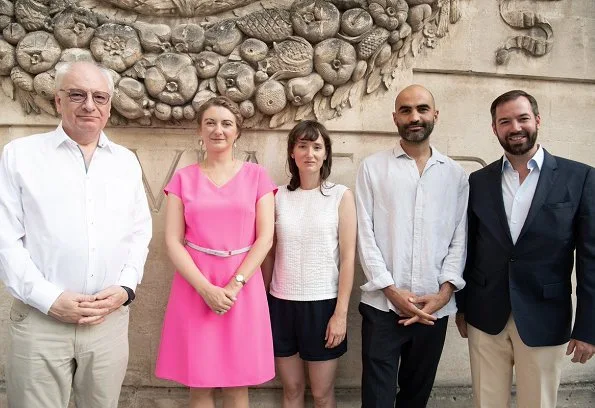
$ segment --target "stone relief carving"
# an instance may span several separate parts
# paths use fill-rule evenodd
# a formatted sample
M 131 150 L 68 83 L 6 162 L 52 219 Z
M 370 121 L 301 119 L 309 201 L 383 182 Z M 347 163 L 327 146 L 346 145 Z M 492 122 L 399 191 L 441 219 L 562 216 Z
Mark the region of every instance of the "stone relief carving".
M 520 35 L 509 38 L 506 42 L 496 53 L 496 64 L 503 65 L 509 61 L 511 52 L 515 50 L 521 50 L 533 56 L 543 56 L 551 51 L 553 44 L 553 28 L 545 17 L 533 11 L 524 9 L 514 9 L 515 2 L 510 0 L 501 0 L 500 7 L 500 14 L 505 23 L 514 28 L 521 29 L 528 29 L 537 28 L 539 32 L 533 32 L 529 35 Z M 559 0 L 540 0 L 543 1 L 561 1 Z
M 112 124 L 134 123 L 148 126 L 160 121 L 175 124 L 195 118 L 196 111 L 203 102 L 217 94 L 223 94 L 238 102 L 247 127 L 277 127 L 285 123 L 312 117 L 325 121 L 341 114 L 364 96 L 390 86 L 398 70 L 405 66 L 425 48 L 433 48 L 461 16 L 460 0 L 296 0 L 267 4 L 246 0 L 211 1 L 194 0 L 0 0 L 0 84 L 5 94 L 19 101 L 26 113 L 46 113 L 56 115 L 53 99 L 53 80 L 58 63 L 77 60 L 97 61 L 110 69 L 116 86 L 113 99 Z M 504 46 L 499 55 L 503 61 L 510 50 L 520 47 L 539 56 L 551 47 L 551 27 L 543 18 L 526 12 L 508 11 L 508 1 L 502 1 L 501 13 L 506 22 L 516 27 L 541 27 L 548 35 L 544 41 L 528 41 L 526 36 L 515 37 Z

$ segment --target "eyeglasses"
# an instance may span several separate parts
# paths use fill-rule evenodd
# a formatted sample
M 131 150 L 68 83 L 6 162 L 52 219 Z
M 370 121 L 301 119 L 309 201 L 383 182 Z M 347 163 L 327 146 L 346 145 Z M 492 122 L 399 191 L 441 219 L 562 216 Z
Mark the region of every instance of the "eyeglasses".
M 60 91 L 66 92 L 70 100 L 75 103 L 83 103 L 88 99 L 89 92 L 81 89 L 60 89 Z M 106 105 L 109 101 L 111 97 L 109 93 L 101 91 L 95 91 L 91 93 L 93 101 L 98 105 Z

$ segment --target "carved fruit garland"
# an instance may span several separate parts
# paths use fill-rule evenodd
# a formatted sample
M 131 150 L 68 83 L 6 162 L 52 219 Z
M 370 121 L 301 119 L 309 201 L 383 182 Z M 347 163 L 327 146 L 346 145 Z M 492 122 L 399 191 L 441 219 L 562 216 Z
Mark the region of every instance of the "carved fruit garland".
M 296 0 L 288 8 L 250 8 L 251 12 L 236 10 L 234 18 L 209 17 L 208 21 L 195 20 L 174 26 L 158 22 L 117 10 L 109 15 L 83 5 L 83 0 L 0 0 L 0 80 L 4 93 L 20 102 L 25 112 L 44 112 L 55 115 L 53 104 L 53 83 L 56 66 L 67 61 L 86 60 L 99 62 L 111 70 L 115 85 L 112 120 L 120 124 L 132 121 L 142 125 L 152 125 L 156 119 L 174 124 L 195 119 L 196 110 L 208 99 L 219 94 L 226 95 L 238 103 L 247 127 L 276 126 L 304 118 L 331 119 L 358 103 L 365 94 L 389 88 L 398 71 L 424 48 L 433 48 L 462 15 L 458 0 Z M 535 15 L 535 25 L 547 31 L 547 22 Z M 517 26 L 517 18 L 502 12 L 506 22 Z M 537 42 L 532 53 L 539 54 L 543 47 Z M 190 10 L 177 11 L 186 16 L 193 15 Z M 512 49 L 515 45 L 509 42 L 504 49 Z M 149 2 L 139 1 L 146 6 L 149 15 Z

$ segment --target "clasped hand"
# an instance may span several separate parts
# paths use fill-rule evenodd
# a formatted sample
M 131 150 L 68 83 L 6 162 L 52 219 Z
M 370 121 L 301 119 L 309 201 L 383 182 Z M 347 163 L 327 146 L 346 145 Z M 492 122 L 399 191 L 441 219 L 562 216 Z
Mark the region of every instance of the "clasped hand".
M 419 323 L 432 326 L 437 319 L 433 314 L 447 304 L 451 296 L 450 290 L 442 290 L 437 293 L 418 296 L 407 290 L 397 288 L 393 286 L 384 289 L 384 292 L 387 297 L 399 310 L 403 318 L 398 321 L 398 323 L 407 326 L 415 323 Z
M 224 287 L 221 287 L 210 284 L 202 291 L 199 293 L 205 302 L 214 313 L 223 314 L 230 310 L 234 304 L 241 286 L 239 287 L 231 281 Z
M 93 295 L 87 295 L 66 291 L 62 292 L 50 308 L 48 314 L 60 321 L 67 323 L 95 325 L 103 322 L 106 316 L 116 310 L 126 302 L 128 298 L 128 294 L 121 286 L 113 285 Z

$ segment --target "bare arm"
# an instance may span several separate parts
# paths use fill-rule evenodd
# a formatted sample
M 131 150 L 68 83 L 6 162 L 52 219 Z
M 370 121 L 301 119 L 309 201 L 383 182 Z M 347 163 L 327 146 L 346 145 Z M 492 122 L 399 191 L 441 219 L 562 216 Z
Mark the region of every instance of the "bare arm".
M 273 239 L 273 243 L 261 266 L 263 277 L 264 282 L 267 293 L 269 292 L 270 285 L 272 280 L 272 277 L 274 269 L 275 256 L 276 246 L 276 234 L 274 234 Z
M 272 247 L 274 231 L 274 193 L 270 192 L 261 197 L 256 204 L 256 239 L 244 260 L 238 268 L 236 272 L 237 275 L 243 275 L 245 282 L 249 280 L 263 262 Z M 243 285 L 232 278 L 225 288 L 231 291 L 235 296 L 241 289 Z
M 353 285 L 354 271 L 354 265 L 356 246 L 357 224 L 355 202 L 353 194 L 350 189 L 343 194 L 339 208 L 339 247 L 340 255 L 339 278 L 338 293 L 337 302 L 334 313 L 329 321 L 325 339 L 327 342 L 325 346 L 328 348 L 336 347 L 343 341 L 346 335 L 346 327 L 347 315 L 350 297 Z

